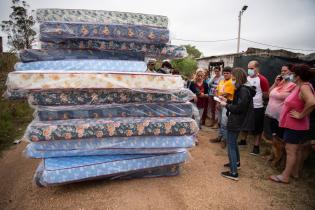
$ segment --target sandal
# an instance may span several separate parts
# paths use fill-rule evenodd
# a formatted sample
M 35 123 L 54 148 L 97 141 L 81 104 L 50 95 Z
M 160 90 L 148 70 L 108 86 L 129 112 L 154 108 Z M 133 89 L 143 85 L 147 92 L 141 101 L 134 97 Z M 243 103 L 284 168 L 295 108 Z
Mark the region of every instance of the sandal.
M 269 176 L 269 180 L 273 181 L 273 182 L 285 184 L 289 184 L 289 182 L 287 181 L 283 181 L 283 179 L 282 175 L 271 175 L 273 176 Z

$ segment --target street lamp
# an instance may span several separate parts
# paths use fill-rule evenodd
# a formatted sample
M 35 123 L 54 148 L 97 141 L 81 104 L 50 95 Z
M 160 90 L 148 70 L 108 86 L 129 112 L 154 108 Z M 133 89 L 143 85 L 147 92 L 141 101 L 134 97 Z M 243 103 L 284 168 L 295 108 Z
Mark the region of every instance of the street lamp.
M 243 6 L 241 11 L 239 11 L 239 17 L 238 15 L 239 25 L 238 32 L 237 47 L 237 53 L 239 53 L 240 45 L 240 38 L 241 24 L 241 17 L 244 12 L 248 7 L 249 6 L 245 5 Z

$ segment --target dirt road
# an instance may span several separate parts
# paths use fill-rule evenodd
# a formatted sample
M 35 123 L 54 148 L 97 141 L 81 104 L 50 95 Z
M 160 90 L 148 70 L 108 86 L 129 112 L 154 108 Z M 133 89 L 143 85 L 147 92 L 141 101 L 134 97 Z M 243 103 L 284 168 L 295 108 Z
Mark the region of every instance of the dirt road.
M 261 158 L 249 156 L 246 149 L 241 150 L 241 158 L 242 168 L 240 172 L 240 181 L 236 182 L 221 177 L 220 173 L 223 169 L 223 164 L 227 162 L 226 152 L 217 144 L 209 144 L 208 139 L 214 136 L 214 131 L 203 130 L 199 134 L 200 144 L 191 151 L 191 160 L 183 165 L 181 175 L 177 177 L 142 179 L 119 181 L 93 181 L 47 188 L 39 188 L 32 184 L 32 177 L 39 161 L 23 157 L 22 152 L 26 144 L 22 143 L 5 152 L 0 161 L 0 209 L 43 209 L 47 210 L 52 209 L 256 209 L 315 209 L 315 193 L 314 184 L 307 180 L 292 181 L 290 185 L 274 184 L 267 180 L 268 175 L 275 173 Z

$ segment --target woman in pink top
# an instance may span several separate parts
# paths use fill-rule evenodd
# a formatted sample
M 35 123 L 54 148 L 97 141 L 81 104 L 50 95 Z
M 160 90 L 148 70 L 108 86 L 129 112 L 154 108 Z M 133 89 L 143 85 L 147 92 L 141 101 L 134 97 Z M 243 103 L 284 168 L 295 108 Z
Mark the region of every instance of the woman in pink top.
M 315 107 L 315 101 L 314 90 L 309 82 L 312 78 L 313 74 L 308 65 L 295 65 L 292 70 L 294 74 L 294 78 L 297 85 L 290 95 L 285 99 L 283 107 L 280 114 L 279 122 L 279 126 L 284 128 L 283 140 L 285 141 L 286 157 L 286 165 L 284 170 L 281 175 L 273 175 L 268 178 L 271 180 L 280 183 L 289 183 L 289 178 L 292 174 L 292 176 L 297 177 L 298 170 L 300 167 L 298 163 L 301 156 L 301 143 L 303 143 L 303 138 L 306 131 L 309 130 L 309 115 Z
M 289 65 L 283 65 L 281 69 L 281 75 L 277 76 L 274 83 L 269 90 L 269 100 L 268 104 L 266 108 L 265 114 L 270 123 L 270 127 L 272 134 L 274 142 L 276 136 L 277 137 L 282 139 L 283 132 L 283 128 L 279 128 L 279 119 L 281 110 L 284 104 L 284 100 L 288 97 L 295 87 L 296 85 L 292 82 L 290 80 L 292 73 L 290 70 L 291 65 L 287 64 Z

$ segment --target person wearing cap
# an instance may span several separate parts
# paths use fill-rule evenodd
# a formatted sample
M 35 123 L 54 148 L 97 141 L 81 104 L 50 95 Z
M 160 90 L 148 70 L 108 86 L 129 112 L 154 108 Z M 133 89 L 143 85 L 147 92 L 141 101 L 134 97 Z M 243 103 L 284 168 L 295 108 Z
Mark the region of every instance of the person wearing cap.
M 155 73 L 156 72 L 155 68 L 156 64 L 156 59 L 149 59 L 147 64 L 147 68 L 146 72 L 149 73 Z

